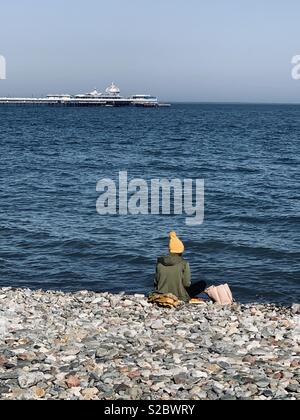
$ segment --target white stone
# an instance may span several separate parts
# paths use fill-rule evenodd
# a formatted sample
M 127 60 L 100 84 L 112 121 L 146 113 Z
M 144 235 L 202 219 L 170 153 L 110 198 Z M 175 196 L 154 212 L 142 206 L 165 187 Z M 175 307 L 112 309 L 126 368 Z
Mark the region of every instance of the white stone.
M 204 379 L 208 378 L 208 374 L 204 372 L 195 370 L 195 371 L 192 372 L 192 376 L 195 378 L 204 378 Z
M 42 372 L 36 372 L 38 373 L 33 373 L 21 374 L 23 375 L 19 376 L 18 381 L 19 384 L 22 389 L 26 389 L 31 387 L 35 385 L 44 379 L 44 375 Z
M 156 320 L 151 323 L 151 328 L 154 329 L 163 329 L 164 327 L 164 326 L 163 322 L 159 319 Z

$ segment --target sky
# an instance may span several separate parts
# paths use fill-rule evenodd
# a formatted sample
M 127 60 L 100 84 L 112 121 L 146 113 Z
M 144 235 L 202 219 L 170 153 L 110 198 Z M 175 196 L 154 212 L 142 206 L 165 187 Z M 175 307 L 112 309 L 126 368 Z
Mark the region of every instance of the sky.
M 219 102 L 277 102 L 300 103 L 300 81 L 292 78 L 292 57 L 300 54 L 300 0 L 75 0 L 0 0 L 0 54 L 5 57 L 7 65 L 7 80 L 0 80 L 0 96 L 38 96 L 50 93 L 68 93 L 73 94 L 89 92 L 96 87 L 102 92 L 112 81 L 119 86 L 123 95 L 147 93 L 159 96 L 162 100 L 175 101 Z

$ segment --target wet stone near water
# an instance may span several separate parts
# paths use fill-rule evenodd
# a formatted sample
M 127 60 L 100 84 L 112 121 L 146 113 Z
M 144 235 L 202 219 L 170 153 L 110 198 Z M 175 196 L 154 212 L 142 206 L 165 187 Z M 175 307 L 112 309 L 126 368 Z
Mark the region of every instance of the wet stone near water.
M 196 305 L 183 305 L 176 309 L 167 309 L 148 304 L 146 297 L 142 295 L 126 296 L 122 294 L 96 293 L 85 291 L 72 294 L 2 288 L 0 292 L 0 319 L 1 323 L 0 340 L 0 399 L 20 400 L 29 399 L 109 400 L 113 399 L 196 400 L 244 400 L 300 399 L 300 357 L 299 352 L 300 336 L 299 309 L 297 305 L 289 308 L 272 305 L 236 305 L 225 307 L 210 304 Z

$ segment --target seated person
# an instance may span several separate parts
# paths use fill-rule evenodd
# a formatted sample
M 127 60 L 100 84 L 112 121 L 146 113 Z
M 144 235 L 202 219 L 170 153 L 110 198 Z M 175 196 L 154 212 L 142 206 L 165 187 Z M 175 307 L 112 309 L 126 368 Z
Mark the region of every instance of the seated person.
M 164 294 L 171 293 L 184 302 L 188 302 L 204 291 L 206 288 L 206 281 L 201 281 L 191 285 L 191 274 L 189 264 L 182 256 L 184 250 L 184 246 L 180 239 L 177 237 L 176 232 L 171 232 L 169 236 L 169 255 L 167 256 L 158 258 L 156 269 L 156 274 L 154 284 L 156 292 Z

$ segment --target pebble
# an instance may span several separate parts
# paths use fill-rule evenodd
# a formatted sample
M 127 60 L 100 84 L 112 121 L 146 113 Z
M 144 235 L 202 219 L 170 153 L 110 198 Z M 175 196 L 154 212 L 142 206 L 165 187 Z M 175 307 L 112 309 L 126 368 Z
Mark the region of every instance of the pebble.
M 10 387 L 6 386 L 1 386 L 0 384 L 0 396 L 1 394 L 5 394 L 9 393 L 10 389 Z
M 34 373 L 29 373 L 21 374 L 18 378 L 18 382 L 20 386 L 22 389 L 26 389 L 31 387 L 35 385 L 44 379 L 44 374 L 41 372 L 36 372 L 38 373 L 32 372 Z
M 158 319 L 154 321 L 151 324 L 151 328 L 156 330 L 163 329 L 164 327 L 164 325 L 162 321 Z
M 286 389 L 286 391 L 293 393 L 297 393 L 300 392 L 300 386 L 295 384 L 289 384 Z

